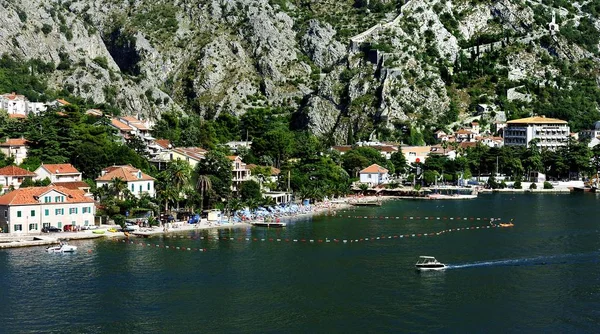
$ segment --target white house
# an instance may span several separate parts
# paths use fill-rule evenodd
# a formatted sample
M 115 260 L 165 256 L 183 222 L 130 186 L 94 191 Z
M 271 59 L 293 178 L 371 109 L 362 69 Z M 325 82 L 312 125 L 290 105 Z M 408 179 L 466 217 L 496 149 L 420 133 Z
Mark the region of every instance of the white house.
M 21 188 L 0 196 L 0 226 L 5 233 L 40 233 L 43 227 L 54 226 L 62 229 L 67 225 L 80 226 L 94 225 L 95 207 L 93 200 L 85 196 L 83 192 L 52 185 L 50 186 Z
M 0 194 L 6 193 L 11 190 L 11 186 L 14 189 L 18 189 L 23 181 L 28 178 L 31 179 L 37 175 L 34 173 L 19 167 L 13 165 L 0 168 Z
M 373 164 L 368 167 L 364 169 L 359 172 L 360 178 L 360 183 L 367 183 L 372 185 L 376 185 L 388 182 L 389 178 L 388 170 L 376 164 Z
M 82 175 L 75 167 L 70 164 L 42 164 L 35 172 L 36 175 L 35 180 L 43 180 L 47 178 L 50 179 L 51 183 L 82 181 Z
M 0 151 L 7 157 L 13 157 L 16 164 L 20 165 L 24 160 L 27 156 L 28 150 L 28 141 L 23 138 L 9 138 L 4 142 L 0 143 Z
M 25 118 L 27 115 L 27 105 L 28 101 L 24 95 L 19 95 L 13 92 L 9 94 L 4 94 L 0 96 L 0 109 L 3 109 L 7 111 L 10 117 L 17 118 Z
M 126 182 L 126 188 L 135 196 L 139 198 L 144 194 L 147 194 L 151 197 L 155 197 L 154 178 L 144 173 L 140 170 L 130 165 L 125 165 L 121 166 L 113 166 L 103 169 L 100 177 L 96 179 L 96 187 L 109 186 L 113 179 L 120 179 Z

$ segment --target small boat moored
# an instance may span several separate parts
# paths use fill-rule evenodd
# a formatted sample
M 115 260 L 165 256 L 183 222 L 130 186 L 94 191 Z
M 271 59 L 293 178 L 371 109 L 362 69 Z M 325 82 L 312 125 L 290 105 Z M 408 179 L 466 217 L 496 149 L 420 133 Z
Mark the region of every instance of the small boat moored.
M 69 245 L 66 241 L 59 241 L 59 245 L 57 246 L 53 246 L 47 247 L 46 251 L 49 253 L 62 253 L 73 252 L 77 250 L 76 246 Z
M 444 270 L 446 267 L 446 265 L 436 260 L 435 257 L 429 256 L 420 256 L 419 259 L 416 264 L 416 269 L 421 271 L 438 270 Z

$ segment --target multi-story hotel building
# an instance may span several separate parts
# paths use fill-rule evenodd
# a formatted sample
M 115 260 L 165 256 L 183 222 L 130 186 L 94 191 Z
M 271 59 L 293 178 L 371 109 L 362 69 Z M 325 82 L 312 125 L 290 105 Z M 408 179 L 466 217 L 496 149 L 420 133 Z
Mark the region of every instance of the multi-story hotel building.
M 526 118 L 508 121 L 504 133 L 504 145 L 511 146 L 522 146 L 529 147 L 532 140 L 539 139 L 537 146 L 541 148 L 546 148 L 550 150 L 555 150 L 559 147 L 567 145 L 570 134 L 570 129 L 567 122 L 559 119 L 549 118 L 542 116 L 535 116 Z

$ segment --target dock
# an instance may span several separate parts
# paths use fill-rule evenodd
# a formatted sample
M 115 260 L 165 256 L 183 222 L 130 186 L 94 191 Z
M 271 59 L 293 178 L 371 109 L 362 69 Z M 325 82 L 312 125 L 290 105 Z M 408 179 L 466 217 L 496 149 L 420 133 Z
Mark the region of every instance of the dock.
M 349 203 L 353 206 L 380 206 L 383 204 L 380 202 L 356 202 L 352 203 Z
M 288 224 L 281 222 L 252 222 L 251 225 L 258 227 L 268 227 L 279 228 L 284 227 Z

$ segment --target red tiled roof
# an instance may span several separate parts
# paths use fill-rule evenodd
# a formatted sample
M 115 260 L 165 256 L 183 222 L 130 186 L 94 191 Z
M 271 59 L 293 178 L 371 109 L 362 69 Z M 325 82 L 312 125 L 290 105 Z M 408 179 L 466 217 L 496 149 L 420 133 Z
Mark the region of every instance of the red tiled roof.
M 161 147 L 165 149 L 168 149 L 171 144 L 169 140 L 167 139 L 157 139 L 159 140 L 155 140 L 155 143 Z
M 93 199 L 86 197 L 84 192 L 80 190 L 74 190 L 59 186 L 49 185 L 51 186 L 39 187 L 34 187 L 20 188 L 12 191 L 0 197 L 0 205 L 27 205 L 40 203 L 39 198 L 50 191 L 55 190 L 65 195 L 65 199 L 66 203 L 94 203 Z
M 26 139 L 22 138 L 10 138 L 5 141 L 7 142 L 0 143 L 0 146 L 27 146 L 28 141 Z
M 461 142 L 460 145 L 461 148 L 468 148 L 475 147 L 477 146 L 477 142 Z
M 148 129 L 143 122 L 139 120 L 134 117 L 130 116 L 123 116 L 119 118 L 121 119 L 119 120 L 124 121 L 130 126 L 132 126 L 140 130 L 148 130 Z
M 358 172 L 361 173 L 387 173 L 388 171 L 388 170 L 382 167 L 377 164 L 373 164 Z
M 370 146 L 373 148 L 381 152 L 397 152 L 398 150 L 397 148 L 390 146 Z
M 83 188 L 92 188 L 86 182 L 82 181 L 72 181 L 68 182 L 59 182 L 51 183 L 56 186 L 61 186 L 66 188 L 75 190 Z
M 75 167 L 70 164 L 43 164 L 40 166 L 47 170 L 50 174 L 56 175 L 61 174 L 78 174 L 80 173 Z
M 36 176 L 36 174 L 25 169 L 21 168 L 17 166 L 11 165 L 12 166 L 8 166 L 1 168 L 0 169 L 0 175 L 7 176 Z
M 106 173 L 95 180 L 98 181 L 110 181 L 114 178 L 120 179 L 129 182 L 135 181 L 150 180 L 155 180 L 154 178 L 142 172 L 141 173 L 141 178 L 138 178 L 137 175 L 140 170 L 130 165 L 123 166 L 112 166 L 106 168 L 102 171 Z
M 346 152 L 351 150 L 352 148 L 352 146 L 348 145 L 341 145 L 339 146 L 333 146 L 332 149 L 341 152 Z
M 111 119 L 111 124 L 115 127 L 122 131 L 132 131 L 133 129 L 129 126 L 122 122 L 114 118 Z

